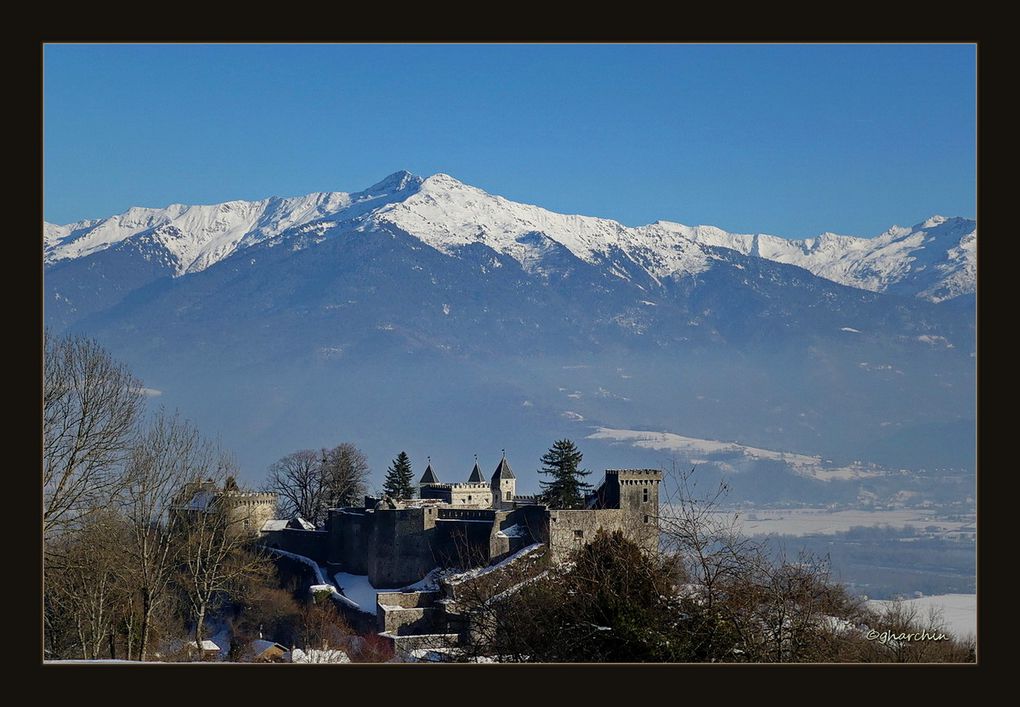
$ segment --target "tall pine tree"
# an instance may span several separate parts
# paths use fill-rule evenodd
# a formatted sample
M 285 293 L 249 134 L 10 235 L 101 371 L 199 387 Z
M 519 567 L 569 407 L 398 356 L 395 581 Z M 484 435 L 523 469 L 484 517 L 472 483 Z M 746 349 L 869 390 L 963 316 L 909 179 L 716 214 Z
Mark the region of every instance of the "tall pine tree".
M 538 472 L 552 477 L 551 481 L 540 481 L 543 491 L 542 496 L 543 502 L 552 508 L 566 509 L 583 507 L 585 494 L 592 487 L 582 480 L 592 472 L 580 468 L 582 454 L 570 439 L 558 440 L 541 458 L 543 468 Z
M 415 489 L 410 460 L 406 452 L 401 451 L 387 471 L 383 487 L 386 494 L 395 499 L 409 499 L 414 497 Z

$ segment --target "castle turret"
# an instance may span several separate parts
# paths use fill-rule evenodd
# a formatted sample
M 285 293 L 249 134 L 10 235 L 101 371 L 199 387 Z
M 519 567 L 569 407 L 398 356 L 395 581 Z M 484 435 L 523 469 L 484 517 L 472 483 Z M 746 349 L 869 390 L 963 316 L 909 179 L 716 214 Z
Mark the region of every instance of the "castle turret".
M 477 456 L 476 461 L 467 481 L 470 483 L 484 483 L 485 481 L 484 476 L 477 462 Z
M 419 486 L 438 484 L 440 482 L 429 461 L 426 469 L 419 482 Z
M 493 493 L 493 508 L 503 508 L 512 506 L 514 497 L 516 493 L 516 478 L 506 458 L 505 449 L 503 455 L 491 478 L 490 487 Z

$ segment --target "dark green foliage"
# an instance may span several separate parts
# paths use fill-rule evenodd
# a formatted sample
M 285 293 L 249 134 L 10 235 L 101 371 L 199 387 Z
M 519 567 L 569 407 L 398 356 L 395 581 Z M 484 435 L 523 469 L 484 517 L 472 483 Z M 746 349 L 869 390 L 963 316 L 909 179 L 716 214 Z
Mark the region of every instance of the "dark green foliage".
M 611 534 L 601 530 L 592 542 L 576 551 L 571 562 L 509 587 L 460 598 L 461 609 L 471 615 L 472 631 L 463 649 L 463 660 L 484 656 L 499 662 L 749 662 L 753 663 L 900 662 L 973 662 L 974 642 L 950 637 L 944 640 L 884 643 L 866 638 L 871 627 L 898 633 L 949 633 L 939 618 L 928 618 L 904 605 L 882 613 L 870 610 L 829 579 L 823 566 L 806 560 L 772 563 L 752 551 L 741 550 L 735 566 L 710 587 L 687 573 L 676 555 L 648 555 L 617 531 Z
M 582 454 L 570 439 L 557 440 L 541 459 L 543 466 L 538 472 L 552 477 L 551 481 L 539 481 L 543 489 L 542 497 L 544 502 L 552 508 L 566 509 L 583 507 L 585 493 L 592 488 L 582 479 L 592 472 L 580 468 Z
M 410 460 L 406 452 L 401 451 L 387 471 L 383 487 L 386 494 L 395 499 L 409 499 L 415 496 L 415 488 Z
M 472 646 L 480 655 L 499 656 L 501 662 L 673 662 L 686 658 L 685 648 L 678 639 L 678 623 L 683 619 L 672 597 L 673 578 L 669 567 L 646 555 L 618 531 L 611 534 L 600 531 L 593 541 L 578 551 L 571 568 L 554 570 L 537 581 L 526 583 L 504 601 L 489 603 L 477 623 L 484 627 L 479 645 Z

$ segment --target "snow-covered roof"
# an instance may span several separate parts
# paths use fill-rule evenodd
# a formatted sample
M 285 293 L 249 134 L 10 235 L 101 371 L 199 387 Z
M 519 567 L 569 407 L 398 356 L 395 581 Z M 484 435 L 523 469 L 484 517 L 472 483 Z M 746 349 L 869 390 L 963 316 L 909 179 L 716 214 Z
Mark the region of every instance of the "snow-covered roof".
M 316 526 L 312 523 L 304 518 L 299 514 L 295 514 L 291 520 L 287 524 L 289 528 L 308 530 L 316 530 Z
M 263 532 L 267 532 L 283 530 L 287 527 L 288 521 L 285 519 L 271 519 L 266 521 L 260 529 Z
M 275 642 L 263 639 L 256 639 L 249 644 L 248 651 L 252 656 L 257 657 L 261 656 L 267 652 L 273 650 L 278 650 L 281 654 L 287 652 L 287 648 Z

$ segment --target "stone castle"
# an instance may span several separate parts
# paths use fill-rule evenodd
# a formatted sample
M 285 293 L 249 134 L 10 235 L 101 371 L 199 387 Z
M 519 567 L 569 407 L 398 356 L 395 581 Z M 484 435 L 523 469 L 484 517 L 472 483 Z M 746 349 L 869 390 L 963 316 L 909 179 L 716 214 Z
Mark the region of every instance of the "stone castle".
M 265 545 L 313 559 L 334 571 L 366 576 L 375 588 L 399 588 L 420 580 L 435 567 L 478 567 L 489 565 L 538 543 L 546 546 L 552 562 L 564 561 L 574 549 L 592 539 L 599 530 L 617 531 L 651 552 L 658 551 L 658 508 L 661 471 L 648 469 L 605 470 L 604 478 L 586 498 L 582 509 L 552 509 L 542 504 L 537 497 L 516 495 L 516 479 L 505 454 L 487 482 L 476 462 L 466 482 L 442 483 L 430 461 L 419 483 L 419 498 L 408 500 L 366 496 L 362 505 L 330 510 L 325 529 L 310 530 L 300 523 L 273 521 L 262 526 L 261 540 Z
M 212 478 L 187 484 L 181 490 L 171 508 L 172 516 L 185 520 L 197 513 L 206 513 L 218 508 L 227 509 L 230 525 L 243 532 L 257 534 L 273 516 L 276 508 L 277 496 L 273 493 L 255 492 L 240 488 L 233 477 L 228 477 L 221 488 Z

